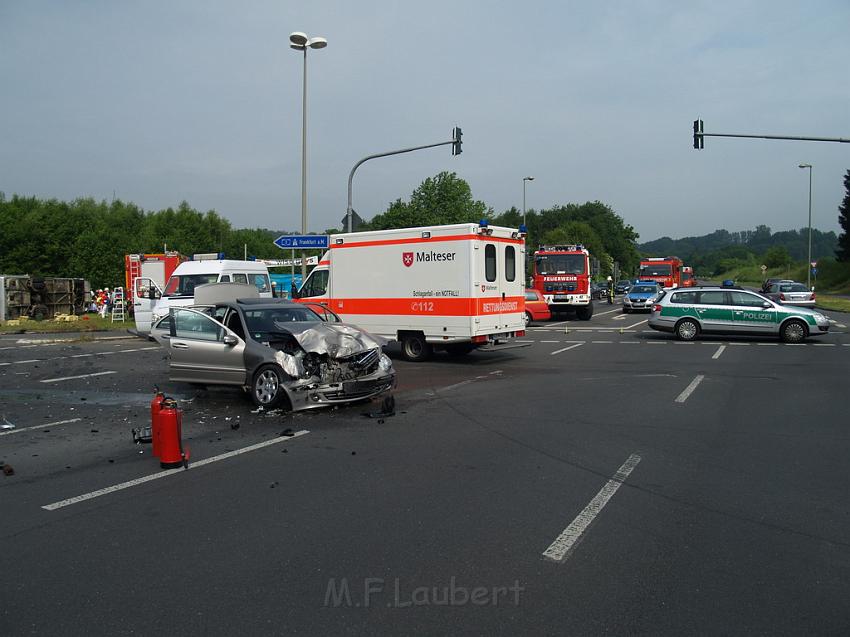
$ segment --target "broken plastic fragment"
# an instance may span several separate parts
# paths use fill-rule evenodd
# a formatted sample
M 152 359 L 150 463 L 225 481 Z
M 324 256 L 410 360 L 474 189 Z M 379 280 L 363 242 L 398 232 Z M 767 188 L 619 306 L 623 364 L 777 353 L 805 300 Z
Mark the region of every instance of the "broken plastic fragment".
M 0 430 L 10 430 L 15 429 L 16 425 L 7 420 L 4 415 L 2 419 L 2 423 L 0 423 Z
M 275 353 L 275 359 L 281 367 L 290 377 L 299 378 L 304 375 L 304 368 L 300 358 L 282 351 L 278 350 Z

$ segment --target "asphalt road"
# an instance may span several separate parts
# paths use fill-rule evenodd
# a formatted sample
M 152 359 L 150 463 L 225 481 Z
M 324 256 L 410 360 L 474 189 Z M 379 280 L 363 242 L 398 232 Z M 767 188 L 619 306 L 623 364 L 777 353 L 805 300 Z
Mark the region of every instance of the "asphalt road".
M 850 316 L 835 314 L 831 333 L 794 346 L 768 339 L 708 337 L 689 345 L 646 329 L 646 315 L 622 314 L 618 306 L 598 305 L 592 322 L 556 321 L 529 327 L 526 348 L 413 364 L 398 360 L 397 415 L 384 419 L 366 418 L 376 404 L 297 414 L 256 412 L 238 389 L 201 390 L 167 381 L 166 351 L 138 338 L 55 344 L 18 343 L 19 337 L 0 338 L 0 415 L 17 428 L 0 432 L 0 456 L 16 473 L 0 477 L 2 598 L 0 624 L 4 634 L 242 633 L 247 634 L 695 634 L 847 634 L 850 629 L 850 480 L 847 473 Z M 184 435 L 194 463 L 265 443 L 244 453 L 92 497 L 93 492 L 161 473 L 147 446 L 133 445 L 130 428 L 149 424 L 148 405 L 155 383 L 184 401 Z

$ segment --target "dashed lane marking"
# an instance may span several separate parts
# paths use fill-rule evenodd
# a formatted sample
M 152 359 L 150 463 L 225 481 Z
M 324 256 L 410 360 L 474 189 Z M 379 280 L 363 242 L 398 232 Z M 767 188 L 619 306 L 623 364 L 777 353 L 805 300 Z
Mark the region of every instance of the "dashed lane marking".
M 42 429 L 47 427 L 58 426 L 78 422 L 82 420 L 82 418 L 75 418 L 73 419 L 69 419 L 38 425 L 0 432 L 0 436 L 4 436 L 35 430 Z
M 554 355 L 573 349 L 582 345 L 586 343 L 582 342 L 578 342 L 580 343 L 575 343 L 567 347 L 559 349 L 550 353 L 550 355 Z
M 697 375 L 688 386 L 685 390 L 683 390 L 675 400 L 675 402 L 680 403 L 684 403 L 702 381 L 704 380 L 705 376 L 703 375 Z
M 726 345 L 720 345 L 717 351 L 712 355 L 712 359 L 716 360 L 717 359 L 722 355 L 726 348 Z
M 642 458 L 636 454 L 632 454 L 621 466 L 589 503 L 543 553 L 543 558 L 560 563 L 564 561 L 582 535 L 607 504 L 629 476 Z
M 27 364 L 70 359 L 91 356 L 99 356 L 156 350 L 163 349 L 158 346 L 116 350 L 111 351 L 69 355 L 65 356 L 58 356 L 41 359 L 29 359 L 25 360 L 0 363 L 0 366 L 6 366 L 14 364 Z
M 115 371 L 103 371 L 89 374 L 79 375 L 49 379 L 41 380 L 40 383 L 48 383 L 61 382 L 71 380 L 94 377 L 113 374 L 118 373 Z
M 42 506 L 41 508 L 48 511 L 52 511 L 75 504 L 151 481 L 174 475 L 186 471 L 182 467 L 159 472 L 77 496 Z M 300 430 L 287 437 L 279 437 L 232 451 L 191 463 L 191 468 L 199 468 L 206 465 L 260 449 L 269 446 L 286 442 L 309 433 L 307 430 Z

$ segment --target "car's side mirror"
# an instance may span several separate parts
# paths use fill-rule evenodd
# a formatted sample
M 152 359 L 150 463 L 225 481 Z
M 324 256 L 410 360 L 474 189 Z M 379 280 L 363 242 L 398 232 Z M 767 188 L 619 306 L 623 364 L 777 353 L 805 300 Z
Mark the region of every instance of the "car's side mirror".
M 762 304 L 762 308 L 767 309 L 774 307 L 772 305 L 772 304 L 767 301 L 764 301 Z
M 231 334 L 226 334 L 223 338 L 223 344 L 230 346 L 235 346 L 238 342 L 238 338 Z

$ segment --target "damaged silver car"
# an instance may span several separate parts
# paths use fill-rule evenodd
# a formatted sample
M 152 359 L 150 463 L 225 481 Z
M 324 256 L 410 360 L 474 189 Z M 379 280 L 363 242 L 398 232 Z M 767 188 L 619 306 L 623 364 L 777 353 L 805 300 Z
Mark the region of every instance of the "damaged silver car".
M 382 351 L 382 343 L 375 337 L 355 327 L 340 322 L 326 322 L 310 308 L 289 301 L 249 298 L 202 308 L 172 308 L 169 328 L 170 380 L 206 385 L 238 385 L 249 391 L 254 403 L 267 409 L 282 406 L 300 410 L 367 399 L 388 391 L 394 386 L 395 374 L 391 360 Z

